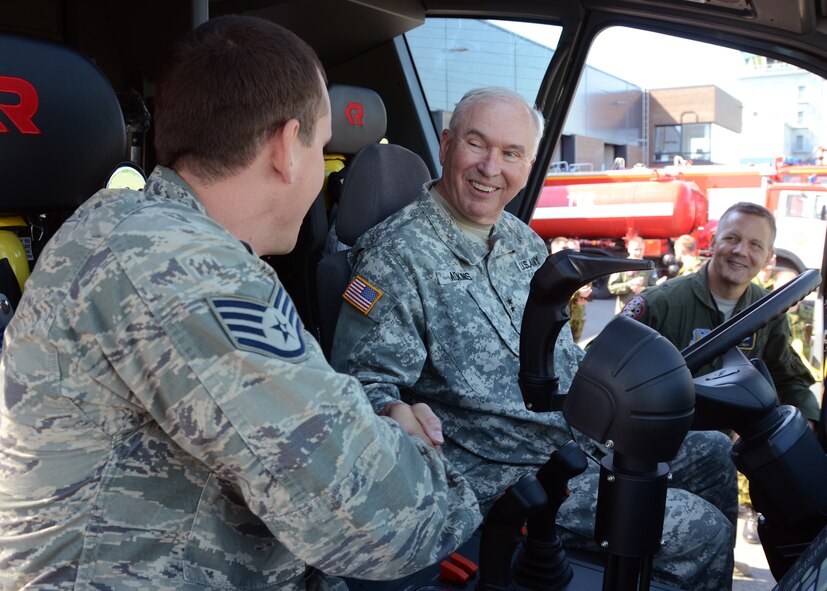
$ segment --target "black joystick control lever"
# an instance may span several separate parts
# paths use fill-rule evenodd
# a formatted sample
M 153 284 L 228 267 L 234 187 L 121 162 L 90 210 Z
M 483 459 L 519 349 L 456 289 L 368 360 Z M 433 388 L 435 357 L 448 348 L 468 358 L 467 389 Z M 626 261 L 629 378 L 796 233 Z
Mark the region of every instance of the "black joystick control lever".
M 569 441 L 565 446 L 554 452 L 544 466 L 538 471 L 537 476 L 545 491 L 547 498 L 546 506 L 529 514 L 526 540 L 515 565 L 515 579 L 521 586 L 538 591 L 556 591 L 564 588 L 574 575 L 555 527 L 558 512 L 562 503 L 569 497 L 568 480 L 586 471 L 587 463 L 586 456 L 574 441 Z
M 522 529 L 529 512 L 544 506 L 546 502 L 546 495 L 542 485 L 535 475 L 529 473 L 506 490 L 493 504 L 485 519 L 482 531 L 479 556 L 480 576 L 476 587 L 477 591 L 514 591 L 516 587 L 512 575 L 512 564 L 514 552 L 522 537 Z
M 621 271 L 654 269 L 654 265 L 650 260 L 624 259 L 582 254 L 566 249 L 549 256 L 532 279 L 521 326 L 519 383 L 526 408 L 535 412 L 558 411 L 562 409 L 562 399 L 566 396 L 558 394 L 558 379 L 554 373 L 553 358 L 553 349 L 562 328 L 569 319 L 568 303 L 573 293 L 586 284 L 602 276 Z

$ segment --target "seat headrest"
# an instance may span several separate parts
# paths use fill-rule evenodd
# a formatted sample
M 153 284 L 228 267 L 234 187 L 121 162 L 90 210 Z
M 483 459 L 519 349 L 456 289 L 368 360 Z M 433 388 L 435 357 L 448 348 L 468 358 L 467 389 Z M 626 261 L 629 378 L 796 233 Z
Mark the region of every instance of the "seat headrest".
M 90 60 L 72 49 L 49 41 L 4 33 L 0 33 L 0 175 L 3 180 L 3 189 L 0 193 L 0 213 L 42 213 L 73 210 L 104 185 L 109 174 L 126 155 L 126 136 L 123 116 L 115 92 L 106 78 Z
M 336 225 L 338 240 L 351 247 L 362 233 L 413 201 L 421 194 L 423 184 L 430 180 L 430 172 L 421 157 L 407 149 L 393 144 L 373 144 L 365 147 L 354 156 L 349 163 L 342 188 Z
M 326 148 L 327 153 L 354 154 L 364 146 L 378 142 L 384 137 L 387 127 L 387 116 L 384 104 L 380 96 L 373 90 L 366 88 L 346 85 L 334 84 L 328 88 L 331 105 L 332 127 L 332 137 Z

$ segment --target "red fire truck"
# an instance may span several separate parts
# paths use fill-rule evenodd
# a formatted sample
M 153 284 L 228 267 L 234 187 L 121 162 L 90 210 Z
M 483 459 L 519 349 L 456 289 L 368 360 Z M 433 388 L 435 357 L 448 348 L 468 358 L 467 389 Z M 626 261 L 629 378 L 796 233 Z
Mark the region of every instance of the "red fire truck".
M 624 240 L 637 235 L 647 242 L 646 257 L 659 258 L 669 251 L 668 238 L 698 231 L 707 221 L 707 198 L 694 183 L 663 178 L 662 179 L 596 183 L 562 184 L 546 183 L 531 221 L 531 227 L 547 240 L 559 235 L 577 238 L 581 241 L 581 247 L 604 250 L 615 256 L 625 256 Z
M 654 260 L 663 273 L 662 257 L 671 251 L 670 239 L 682 234 L 690 234 L 696 237 L 702 250 L 706 249 L 719 217 L 727 207 L 738 201 L 758 202 L 775 213 L 779 230 L 775 245 L 778 266 L 799 271 L 821 264 L 807 259 L 809 252 L 822 252 L 819 247 L 810 244 L 806 238 L 824 233 L 810 225 L 827 223 L 827 166 L 819 165 L 785 164 L 779 160 L 772 166 L 685 165 L 654 168 L 637 167 L 630 169 L 593 172 L 573 172 L 548 175 L 531 225 L 545 240 L 560 236 L 578 238 L 585 250 L 625 257 L 624 239 L 633 236 L 642 237 L 646 244 L 645 256 Z
M 745 201 L 766 204 L 767 188 L 777 173 L 775 167 L 704 165 L 679 165 L 660 168 L 636 167 L 632 169 L 549 174 L 530 225 L 545 239 L 561 236 L 578 238 L 585 249 L 602 251 L 615 256 L 625 256 L 624 239 L 637 235 L 646 241 L 645 256 L 659 262 L 663 255 L 671 251 L 670 240 L 682 234 L 694 234 L 703 250 L 707 247 L 716 221 L 726 208 L 736 202 Z

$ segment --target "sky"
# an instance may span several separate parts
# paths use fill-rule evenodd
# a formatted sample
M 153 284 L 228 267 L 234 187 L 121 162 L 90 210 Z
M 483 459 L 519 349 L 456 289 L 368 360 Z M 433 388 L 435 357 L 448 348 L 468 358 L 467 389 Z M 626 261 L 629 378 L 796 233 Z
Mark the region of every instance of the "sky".
M 715 84 L 726 90 L 730 80 L 739 76 L 745 69 L 744 60 L 740 51 L 724 48 L 709 44 L 623 27 L 613 27 L 600 34 L 590 52 L 587 64 L 646 89 Z M 559 36 L 559 28 L 529 23 L 520 23 L 505 21 L 492 21 L 496 24 L 549 47 L 555 47 Z

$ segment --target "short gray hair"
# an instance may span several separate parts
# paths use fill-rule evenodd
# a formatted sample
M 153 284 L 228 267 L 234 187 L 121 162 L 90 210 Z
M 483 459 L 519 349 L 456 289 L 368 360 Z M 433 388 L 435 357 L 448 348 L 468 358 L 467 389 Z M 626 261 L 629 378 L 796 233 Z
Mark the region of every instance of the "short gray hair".
M 730 206 L 719 218 L 718 223 L 718 228 L 722 225 L 725 219 L 735 213 L 739 213 L 763 218 L 768 221 L 771 231 L 771 239 L 770 246 L 772 249 L 777 233 L 777 229 L 775 217 L 771 211 L 765 207 L 759 204 L 750 202 L 739 202 Z
M 523 96 L 516 92 L 503 87 L 483 87 L 468 91 L 456 105 L 450 120 L 448 129 L 453 134 L 459 123 L 464 121 L 467 112 L 475 103 L 485 100 L 501 100 L 519 104 L 524 106 L 531 116 L 535 129 L 535 139 L 531 157 L 534 158 L 544 131 L 545 119 L 540 111 L 529 103 Z

